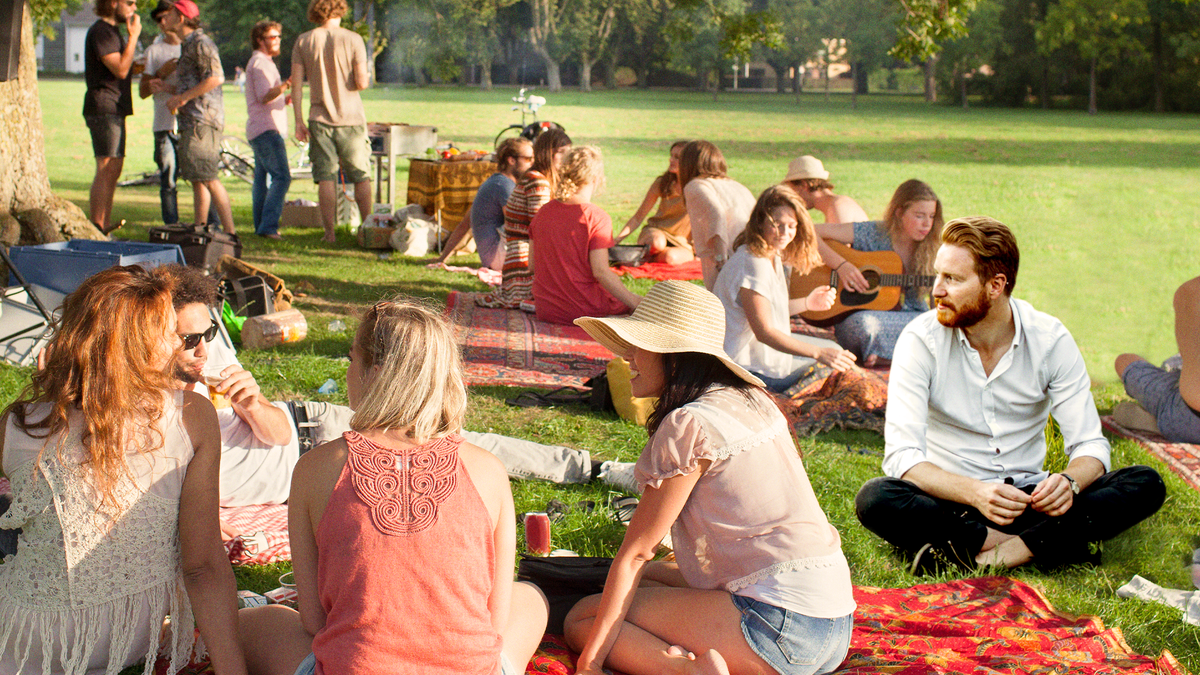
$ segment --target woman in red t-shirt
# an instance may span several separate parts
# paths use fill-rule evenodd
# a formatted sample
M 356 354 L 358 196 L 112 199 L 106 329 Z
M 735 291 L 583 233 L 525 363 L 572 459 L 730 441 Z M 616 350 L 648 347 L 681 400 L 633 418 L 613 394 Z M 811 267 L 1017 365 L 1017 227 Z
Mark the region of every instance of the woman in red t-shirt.
M 642 298 L 627 289 L 609 267 L 609 250 L 613 244 L 611 218 L 599 207 L 591 203 L 591 198 L 604 183 L 603 165 L 600 151 L 592 146 L 578 146 L 569 151 L 560 168 L 554 199 L 540 209 L 530 225 L 531 246 L 535 272 L 533 290 L 537 318 L 554 323 L 569 324 L 579 317 L 625 314 L 637 306 Z

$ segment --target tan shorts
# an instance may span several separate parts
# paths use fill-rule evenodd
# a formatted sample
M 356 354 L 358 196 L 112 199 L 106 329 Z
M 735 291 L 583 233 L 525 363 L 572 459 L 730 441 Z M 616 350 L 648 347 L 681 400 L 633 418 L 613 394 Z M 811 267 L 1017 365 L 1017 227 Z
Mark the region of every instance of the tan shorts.
M 356 184 L 371 180 L 369 173 L 371 151 L 365 124 L 352 126 L 333 126 L 309 119 L 308 125 L 310 136 L 310 157 L 314 182 L 337 181 L 339 166 L 345 174 L 347 183 Z
M 197 124 L 191 127 L 180 127 L 179 132 L 178 160 L 179 168 L 179 175 L 190 182 L 204 182 L 217 180 L 219 176 L 220 146 L 223 135 L 221 130 L 205 124 Z

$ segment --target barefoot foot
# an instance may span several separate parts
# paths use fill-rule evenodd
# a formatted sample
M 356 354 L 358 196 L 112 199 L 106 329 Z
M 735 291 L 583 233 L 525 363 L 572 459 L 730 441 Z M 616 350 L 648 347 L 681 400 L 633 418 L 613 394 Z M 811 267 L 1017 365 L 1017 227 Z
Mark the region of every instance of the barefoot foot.
M 684 657 L 690 660 L 695 660 L 695 655 L 691 652 L 680 646 L 676 645 L 671 645 L 666 652 L 669 656 L 679 656 Z
M 696 658 L 696 669 L 693 671 L 705 675 L 731 675 L 726 663 L 722 656 L 715 650 L 710 650 Z

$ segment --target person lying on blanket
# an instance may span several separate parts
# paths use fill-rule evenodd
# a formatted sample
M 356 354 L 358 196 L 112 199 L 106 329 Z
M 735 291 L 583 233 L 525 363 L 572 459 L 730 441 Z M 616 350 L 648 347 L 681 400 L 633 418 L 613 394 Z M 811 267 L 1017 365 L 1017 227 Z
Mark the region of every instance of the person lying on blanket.
M 866 528 L 914 556 L 912 572 L 923 572 L 944 564 L 1018 566 L 1031 561 L 1047 566 L 1099 561 L 1089 553 L 1089 543 L 1113 537 L 1158 511 L 1166 493 L 1161 477 L 1150 467 L 1132 466 L 1110 472 L 1110 447 L 1102 432 L 1081 353 L 1063 323 L 1012 297 L 1020 255 L 1014 235 L 1005 225 L 985 216 L 956 219 L 944 227 L 934 265 L 936 275 L 932 294 L 937 308 L 911 321 L 898 338 L 888 389 L 883 467 L 886 476 L 868 481 L 856 496 L 857 517 Z M 1047 472 L 1045 430 L 1048 413 L 1058 422 L 1069 463 L 1061 473 Z
M 1155 431 L 1171 442 L 1200 444 L 1200 276 L 1182 284 L 1174 294 L 1175 332 L 1181 365 L 1177 368 L 1168 369 L 1156 367 L 1137 354 L 1122 354 L 1116 359 L 1115 368 L 1127 391 L 1138 403 L 1119 407 L 1114 412 L 1118 422 L 1125 425 Z M 1140 412 L 1149 424 L 1137 424 L 1135 415 L 1121 416 L 1122 408 L 1130 406 L 1136 412 Z
M 830 524 L 815 495 L 784 419 L 759 379 L 734 362 L 723 350 L 724 328 L 720 300 L 698 285 L 681 281 L 665 281 L 653 287 L 631 317 L 581 318 L 576 322 L 595 339 L 631 361 L 633 396 L 658 397 L 659 403 L 646 425 L 651 437 L 635 466 L 637 481 L 645 490 L 607 577 L 602 595 L 587 596 L 572 608 L 564 624 L 569 646 L 579 651 L 578 674 L 599 675 L 605 667 L 636 675 L 667 673 L 828 673 L 839 666 L 847 654 L 855 609 L 849 570 L 838 531 Z M 650 562 L 669 528 L 678 563 Z
M 452 325 L 441 315 L 405 298 L 378 303 L 367 312 L 354 337 L 346 376 L 352 431 L 307 453 L 297 464 L 289 505 L 289 520 L 299 612 L 280 605 L 255 608 L 238 617 L 251 673 L 274 675 L 410 673 L 449 675 L 464 673 L 521 674 L 544 636 L 548 614 L 547 600 L 533 584 L 513 581 L 516 530 L 513 501 L 504 466 L 486 451 L 465 441 L 460 434 L 467 402 L 461 358 Z
M 176 362 L 176 379 L 181 387 L 212 396 L 220 424 L 222 445 L 221 478 L 221 505 L 281 504 L 287 500 L 293 468 L 300 455 L 317 444 L 337 438 L 350 427 L 352 413 L 348 407 L 318 401 L 270 402 L 263 396 L 253 375 L 241 367 L 231 349 L 215 338 L 219 329 L 208 311 L 220 301 L 215 281 L 195 268 L 173 265 L 168 268 L 175 281 L 174 301 L 178 333 L 184 344 Z M 593 478 L 589 452 L 558 446 L 549 446 L 504 436 L 463 431 L 466 437 L 499 457 L 513 477 L 541 479 L 561 483 L 583 483 Z M 240 534 L 227 527 L 226 536 Z

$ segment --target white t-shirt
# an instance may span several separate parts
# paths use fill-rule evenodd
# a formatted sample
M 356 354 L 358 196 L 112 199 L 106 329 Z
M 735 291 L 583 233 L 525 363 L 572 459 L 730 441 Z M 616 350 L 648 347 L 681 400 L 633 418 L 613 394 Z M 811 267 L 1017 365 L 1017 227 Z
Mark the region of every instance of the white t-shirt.
M 220 505 L 225 507 L 259 504 L 280 504 L 286 502 L 289 495 L 292 472 L 299 456 L 299 442 L 293 425 L 289 442 L 284 445 L 270 445 L 256 438 L 250 425 L 239 417 L 231 406 L 217 410 L 222 442 L 222 452 L 220 478 Z M 235 353 L 220 340 L 216 339 L 209 343 L 209 358 L 204 370 L 204 375 L 216 375 L 230 365 L 239 364 Z M 202 381 L 193 388 L 202 395 L 208 396 L 207 386 Z M 279 408 L 291 419 L 291 414 L 284 402 L 274 402 Z
M 772 259 L 762 258 L 752 255 L 746 246 L 742 246 L 731 255 L 717 277 L 714 293 L 724 305 L 726 326 L 724 344 L 725 351 L 735 363 L 753 372 L 776 378 L 788 377 L 794 370 L 793 357 L 770 347 L 758 341 L 749 324 L 739 296 L 740 289 L 746 288 L 766 298 L 770 306 L 770 321 L 773 326 L 787 332 L 790 325 L 788 310 L 788 287 L 782 264 L 778 256 Z
M 160 34 L 155 40 L 145 51 L 145 72 L 153 74 L 169 61 L 180 57 L 181 48 L 179 44 L 172 45 L 165 42 Z M 175 116 L 166 108 L 166 103 L 172 94 L 164 91 L 153 95 L 154 107 L 154 114 L 153 131 L 175 131 L 176 127 Z M 171 85 L 177 84 L 177 77 L 174 73 L 169 77 L 164 79 L 164 83 Z

